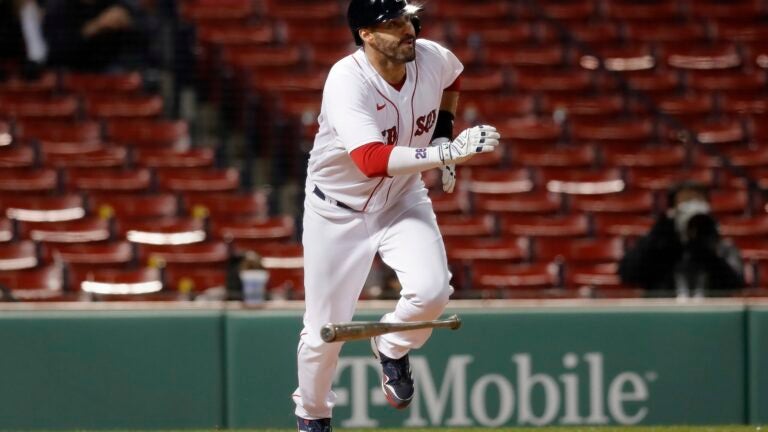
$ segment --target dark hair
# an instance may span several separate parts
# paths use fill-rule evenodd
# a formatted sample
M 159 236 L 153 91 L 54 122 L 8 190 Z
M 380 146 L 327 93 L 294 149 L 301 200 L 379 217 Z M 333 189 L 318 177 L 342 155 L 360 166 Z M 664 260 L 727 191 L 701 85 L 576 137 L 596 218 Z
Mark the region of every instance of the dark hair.
M 667 194 L 667 203 L 668 207 L 675 207 L 675 201 L 679 193 L 683 191 L 694 191 L 700 193 L 708 199 L 709 195 L 707 186 L 699 182 L 689 180 L 685 180 L 677 183 L 668 189 Z

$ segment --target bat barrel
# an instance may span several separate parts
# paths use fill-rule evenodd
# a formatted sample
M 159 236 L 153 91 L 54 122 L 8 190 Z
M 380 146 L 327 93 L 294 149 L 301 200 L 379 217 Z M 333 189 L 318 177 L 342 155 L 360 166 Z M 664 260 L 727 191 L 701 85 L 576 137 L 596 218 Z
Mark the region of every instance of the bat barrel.
M 453 315 L 447 319 L 442 320 L 396 323 L 372 322 L 356 322 L 340 323 L 336 324 L 330 323 L 323 326 L 320 331 L 320 335 L 323 340 L 328 343 L 332 342 L 363 339 L 388 333 L 429 328 L 449 328 L 454 330 L 460 328 L 461 324 L 460 318 L 456 315 Z

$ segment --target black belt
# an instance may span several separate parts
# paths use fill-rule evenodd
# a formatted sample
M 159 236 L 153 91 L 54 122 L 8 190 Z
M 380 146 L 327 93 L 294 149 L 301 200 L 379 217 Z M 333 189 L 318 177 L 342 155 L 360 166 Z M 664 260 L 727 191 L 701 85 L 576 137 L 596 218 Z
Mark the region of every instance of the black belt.
M 315 185 L 313 193 L 317 196 L 323 200 L 339 207 L 352 211 L 357 211 L 344 203 L 333 199 L 329 197 L 324 193 Z

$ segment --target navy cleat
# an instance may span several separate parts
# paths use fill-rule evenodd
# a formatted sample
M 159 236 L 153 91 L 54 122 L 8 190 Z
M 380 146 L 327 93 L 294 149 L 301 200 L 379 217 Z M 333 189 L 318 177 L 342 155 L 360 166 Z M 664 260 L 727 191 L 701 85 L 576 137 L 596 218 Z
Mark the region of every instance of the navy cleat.
M 298 432 L 332 432 L 331 422 L 331 418 L 325 418 L 312 420 L 299 417 L 297 417 L 297 422 Z
M 386 356 L 379 352 L 376 346 L 375 338 L 371 338 L 371 342 L 374 355 L 380 362 L 382 366 L 382 389 L 389 404 L 396 409 L 404 409 L 410 404 L 414 394 L 414 383 L 412 378 L 408 354 L 399 359 L 393 359 Z

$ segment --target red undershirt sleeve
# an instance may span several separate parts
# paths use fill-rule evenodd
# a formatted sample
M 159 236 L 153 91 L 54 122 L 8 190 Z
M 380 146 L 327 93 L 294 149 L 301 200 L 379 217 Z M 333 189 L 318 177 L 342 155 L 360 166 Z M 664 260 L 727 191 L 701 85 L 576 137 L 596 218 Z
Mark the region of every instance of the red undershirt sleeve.
M 461 78 L 460 76 L 455 79 L 453 83 L 443 90 L 446 91 L 460 91 L 461 87 Z
M 350 156 L 362 173 L 369 178 L 378 177 L 388 177 L 388 169 L 389 157 L 395 146 L 391 145 L 387 145 L 381 142 L 372 142 L 358 147 L 350 152 Z

